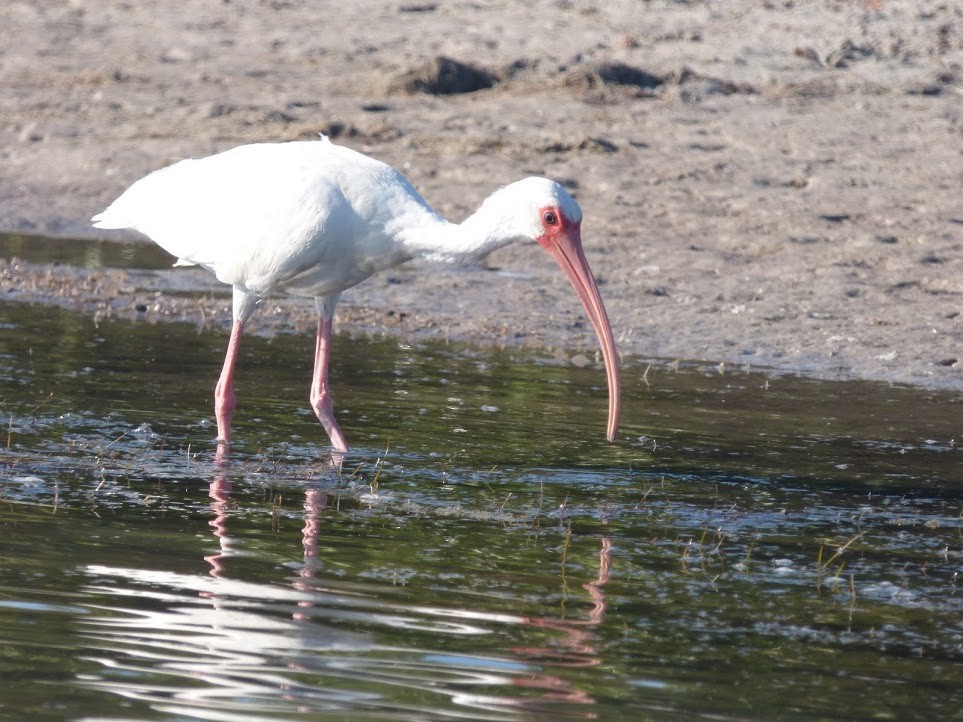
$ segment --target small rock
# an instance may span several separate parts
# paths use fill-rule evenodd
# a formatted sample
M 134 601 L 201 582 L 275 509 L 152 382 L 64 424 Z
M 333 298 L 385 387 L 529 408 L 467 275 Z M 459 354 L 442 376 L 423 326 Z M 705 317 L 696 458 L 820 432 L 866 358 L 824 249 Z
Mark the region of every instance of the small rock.
M 578 368 L 584 368 L 590 366 L 592 362 L 586 355 L 582 354 L 577 354 L 569 358 L 570 363 Z

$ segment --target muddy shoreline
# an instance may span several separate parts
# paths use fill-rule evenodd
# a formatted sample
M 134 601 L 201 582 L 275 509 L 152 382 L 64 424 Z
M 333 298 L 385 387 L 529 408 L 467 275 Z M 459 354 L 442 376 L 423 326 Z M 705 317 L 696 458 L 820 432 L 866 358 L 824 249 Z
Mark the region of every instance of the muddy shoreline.
M 598 9 L 588 2 L 356 4 L 335 14 L 321 3 L 184 1 L 176 14 L 96 0 L 76 0 L 59 6 L 15 2 L 0 8 L 0 155 L 0 232 L 99 239 L 87 220 L 140 175 L 170 162 L 251 142 L 309 138 L 320 132 L 399 167 L 442 214 L 461 220 L 494 188 L 534 173 L 566 182 L 585 210 L 584 239 L 623 354 L 646 359 L 692 359 L 841 379 L 862 378 L 958 390 L 963 388 L 963 45 L 959 7 L 935 2 L 727 3 L 724 12 L 706 4 L 653 2 Z M 500 250 L 483 266 L 443 272 L 418 263 L 378 276 L 347 293 L 337 321 L 342 331 L 564 349 L 568 359 L 594 355 L 595 340 L 550 259 L 528 247 Z M 4 299 L 69 305 L 94 313 L 225 323 L 225 298 L 193 270 L 132 275 L 120 269 L 80 269 L 4 259 L 0 268 Z M 278 298 L 256 314 L 263 333 L 312 329 L 312 305 Z M 439 56 L 480 70 L 491 86 L 475 90 L 437 84 Z M 201 300 L 188 301 L 176 291 L 185 284 L 211 289 Z

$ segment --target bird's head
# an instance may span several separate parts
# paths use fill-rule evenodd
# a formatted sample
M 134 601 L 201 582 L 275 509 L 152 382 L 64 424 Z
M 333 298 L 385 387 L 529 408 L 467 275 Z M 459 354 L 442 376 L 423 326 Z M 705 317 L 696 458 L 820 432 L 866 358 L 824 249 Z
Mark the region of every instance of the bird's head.
M 518 240 L 534 240 L 545 246 L 546 240 L 563 230 L 577 233 L 582 219 L 582 211 L 578 204 L 560 184 L 545 178 L 529 177 L 506 186 L 492 194 L 482 206 L 483 215 L 498 220 L 500 237 Z
M 618 426 L 620 413 L 620 384 L 619 361 L 610 323 L 595 280 L 582 248 L 581 235 L 582 211 L 578 204 L 559 183 L 542 178 L 531 177 L 509 185 L 497 194 L 508 207 L 504 216 L 520 226 L 519 235 L 533 239 L 553 257 L 569 280 L 579 297 L 599 339 L 605 364 L 609 391 L 609 411 L 607 438 L 614 441 Z

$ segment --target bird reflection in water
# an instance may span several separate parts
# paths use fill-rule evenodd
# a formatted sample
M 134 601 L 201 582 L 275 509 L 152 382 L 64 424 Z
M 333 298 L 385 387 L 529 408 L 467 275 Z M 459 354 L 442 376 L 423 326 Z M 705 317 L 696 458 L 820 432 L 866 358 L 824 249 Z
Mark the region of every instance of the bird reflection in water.
M 582 585 L 589 595 L 594 605 L 584 620 L 555 617 L 526 617 L 524 623 L 532 627 L 555 630 L 561 633 L 557 647 L 512 647 L 511 651 L 521 658 L 561 667 L 582 667 L 597 666 L 602 663 L 598 648 L 598 640 L 595 630 L 603 622 L 607 606 L 603 588 L 609 579 L 612 553 L 611 539 L 602 536 L 598 576 L 593 580 Z M 594 704 L 596 700 L 561 677 L 550 675 L 541 675 L 537 677 L 517 677 L 514 684 L 529 687 L 537 687 L 545 690 L 545 700 L 569 703 Z
M 434 694 L 447 695 L 452 703 L 477 709 L 533 711 L 549 709 L 558 714 L 562 705 L 564 718 L 591 719 L 597 716 L 591 710 L 596 698 L 564 676 L 544 670 L 599 666 L 603 662 L 598 647 L 597 628 L 603 623 L 607 607 L 604 590 L 610 576 L 613 549 L 609 537 L 601 537 L 597 577 L 582 585 L 593 605 L 582 620 L 558 616 L 523 617 L 471 610 L 410 606 L 401 607 L 396 603 L 377 599 L 377 588 L 368 595 L 354 591 L 347 598 L 334 600 L 336 605 L 344 604 L 367 616 L 372 629 L 380 623 L 392 628 L 398 619 L 412 620 L 423 629 L 437 623 L 431 617 L 489 623 L 489 628 L 474 633 L 491 633 L 495 624 L 503 625 L 502 633 L 514 637 L 526 635 L 525 629 L 554 630 L 559 634 L 552 646 L 508 646 L 502 659 L 493 659 L 488 650 L 475 657 L 470 653 L 422 649 L 401 650 L 375 642 L 376 633 L 362 634 L 350 650 L 318 647 L 317 655 L 346 654 L 344 661 L 313 659 L 303 645 L 307 639 L 325 637 L 325 625 L 316 619 L 330 617 L 330 595 L 339 593 L 318 578 L 323 566 L 318 547 L 323 515 L 330 512 L 327 492 L 316 487 L 304 490 L 301 565 L 296 579 L 289 583 L 298 594 L 290 619 L 302 628 L 303 639 L 290 645 L 300 650 L 286 665 L 293 673 L 315 673 L 334 664 L 344 664 L 362 673 L 367 685 L 386 684 L 385 702 L 391 697 L 388 686 L 424 686 Z M 211 518 L 209 524 L 219 548 L 205 557 L 211 576 L 220 579 L 230 578 L 226 562 L 238 552 L 229 532 L 232 483 L 221 474 L 216 474 L 209 487 Z M 383 659 L 373 657 L 368 670 L 363 659 L 366 650 L 379 656 L 387 650 L 401 654 L 386 671 Z M 527 689 L 524 694 L 512 695 L 485 693 L 490 687 Z M 436 671 L 435 679 L 424 679 L 426 665 Z M 287 699 L 293 687 L 284 683 L 281 695 Z M 445 642 L 443 626 L 434 643 Z M 505 669 L 526 670 L 517 674 L 506 674 Z M 438 659 L 446 660 L 449 668 L 439 667 Z M 201 594 L 217 601 L 219 594 Z M 278 639 L 278 651 L 287 643 Z

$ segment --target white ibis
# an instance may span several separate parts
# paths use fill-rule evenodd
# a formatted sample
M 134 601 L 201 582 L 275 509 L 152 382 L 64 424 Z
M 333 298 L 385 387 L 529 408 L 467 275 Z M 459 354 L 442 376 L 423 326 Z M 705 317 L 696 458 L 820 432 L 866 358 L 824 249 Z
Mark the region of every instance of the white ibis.
M 234 371 L 243 328 L 259 300 L 274 292 L 315 298 L 319 319 L 310 401 L 336 452 L 349 449 L 336 421 L 328 388 L 329 346 L 334 312 L 341 293 L 379 271 L 420 256 L 452 265 L 476 262 L 496 249 L 520 241 L 537 242 L 553 256 L 574 287 L 600 340 L 609 388 L 608 441 L 614 441 L 620 416 L 620 379 L 617 353 L 607 314 L 582 249 L 580 236 L 581 208 L 559 183 L 531 176 L 496 191 L 461 225 L 439 217 L 400 173 L 388 165 L 324 139 L 312 141 L 244 145 L 206 158 L 183 160 L 138 180 L 93 221 L 96 228 L 137 230 L 179 259 L 175 265 L 200 265 L 212 271 L 220 281 L 233 286 L 233 324 L 223 368 L 214 393 L 219 447 L 229 445 L 235 398 L 233 390 Z

